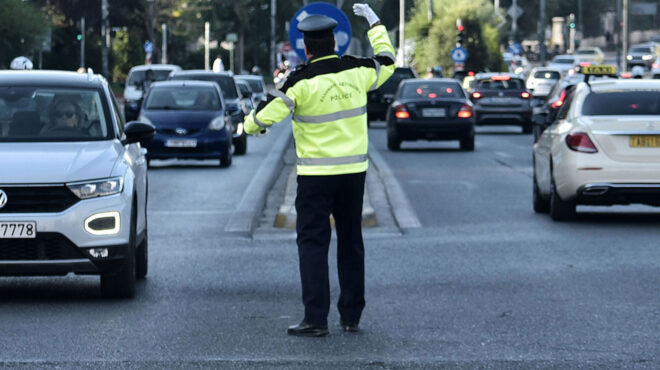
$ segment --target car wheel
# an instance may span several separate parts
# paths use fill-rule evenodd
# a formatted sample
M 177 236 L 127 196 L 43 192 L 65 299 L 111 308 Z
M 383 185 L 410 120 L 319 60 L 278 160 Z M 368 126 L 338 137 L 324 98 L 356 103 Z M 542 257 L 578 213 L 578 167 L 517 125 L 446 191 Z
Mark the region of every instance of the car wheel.
M 532 177 L 533 185 L 533 208 L 536 213 L 548 213 L 550 208 L 550 201 L 546 198 L 541 195 L 538 186 L 536 179 L 536 166 L 534 163 L 533 172 L 533 179 Z
M 146 218 L 145 221 L 145 225 L 144 236 L 142 242 L 137 246 L 136 251 L 136 278 L 141 279 L 145 278 L 148 272 L 148 228 L 146 224 Z
M 234 144 L 235 148 L 235 149 L 234 153 L 238 155 L 242 155 L 246 153 L 247 149 L 247 135 L 244 131 L 243 134 L 238 138 Z
M 460 139 L 460 146 L 461 150 L 470 151 L 474 151 L 474 135 L 473 135 Z
M 393 150 L 391 151 L 396 151 L 400 150 L 401 140 L 397 134 L 396 131 L 392 130 L 388 130 L 387 137 L 387 143 L 388 149 Z
M 574 202 L 570 201 L 565 201 L 561 199 L 557 192 L 556 187 L 553 180 L 550 199 L 550 207 L 549 211 L 551 218 L 555 221 L 564 221 L 574 219 L 576 211 L 576 206 Z
M 101 292 L 103 297 L 112 298 L 132 298 L 135 294 L 136 273 L 135 250 L 136 234 L 136 204 L 133 204 L 133 209 L 131 213 L 131 221 L 129 239 L 125 260 L 121 264 L 115 272 L 101 274 L 100 278 Z
M 220 167 L 225 168 L 230 167 L 232 163 L 232 157 L 231 140 L 226 151 L 220 158 Z

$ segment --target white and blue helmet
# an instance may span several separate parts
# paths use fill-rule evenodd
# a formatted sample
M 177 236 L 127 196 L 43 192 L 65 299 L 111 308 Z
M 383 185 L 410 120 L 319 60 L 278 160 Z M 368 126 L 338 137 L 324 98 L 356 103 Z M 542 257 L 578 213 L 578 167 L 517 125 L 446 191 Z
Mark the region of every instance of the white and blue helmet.
M 28 58 L 23 56 L 20 56 L 15 58 L 11 61 L 10 68 L 10 69 L 15 70 L 29 70 L 33 69 L 33 65 L 32 61 Z

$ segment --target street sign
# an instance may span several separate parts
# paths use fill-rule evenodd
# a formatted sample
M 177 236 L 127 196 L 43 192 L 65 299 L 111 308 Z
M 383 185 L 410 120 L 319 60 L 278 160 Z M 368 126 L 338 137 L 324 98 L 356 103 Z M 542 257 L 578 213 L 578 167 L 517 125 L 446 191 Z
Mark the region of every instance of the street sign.
M 522 15 L 523 11 L 520 7 L 514 4 L 508 8 L 507 13 L 513 20 L 516 20 Z
M 458 71 L 463 71 L 464 69 L 464 63 L 462 63 L 456 62 L 455 65 L 455 70 Z
M 451 50 L 450 55 L 451 59 L 456 63 L 464 63 L 467 58 L 468 54 L 467 50 L 463 47 L 455 47 Z
M 297 28 L 298 23 L 310 15 L 319 14 L 328 16 L 336 20 L 338 23 L 334 30 L 336 45 L 336 53 L 341 56 L 345 53 L 350 43 L 352 34 L 350 22 L 344 13 L 340 9 L 329 3 L 317 2 L 306 5 L 295 13 L 289 27 L 289 40 L 296 53 L 302 60 L 306 60 L 306 56 L 304 50 L 303 34 Z
M 153 49 L 154 47 L 152 43 L 148 40 L 144 42 L 144 49 L 145 53 L 149 53 L 147 54 L 153 53 Z
M 515 55 L 521 55 L 523 50 L 523 49 L 520 43 L 516 42 L 510 44 L 507 49 L 508 52 Z

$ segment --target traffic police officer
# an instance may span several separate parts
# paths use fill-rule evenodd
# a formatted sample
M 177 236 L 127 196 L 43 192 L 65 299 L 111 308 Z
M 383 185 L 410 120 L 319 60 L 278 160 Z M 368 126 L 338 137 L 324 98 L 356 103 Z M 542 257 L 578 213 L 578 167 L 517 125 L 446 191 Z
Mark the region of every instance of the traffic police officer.
M 300 324 L 289 327 L 287 334 L 301 336 L 324 336 L 328 334 L 327 320 L 330 304 L 328 268 L 328 252 L 331 236 L 330 213 L 334 216 L 338 241 L 337 257 L 339 283 L 341 290 L 338 305 L 343 331 L 356 332 L 364 306 L 364 247 L 361 229 L 361 219 L 367 161 L 368 136 L 366 108 L 368 91 L 375 90 L 391 76 L 394 70 L 394 50 L 385 28 L 371 8 L 365 4 L 356 4 L 352 7 L 356 15 L 365 17 L 369 23 L 368 37 L 375 53 L 373 58 L 338 57 L 335 53 L 335 44 L 333 30 L 337 23 L 334 19 L 321 15 L 310 15 L 297 25 L 304 36 L 305 50 L 309 62 L 290 74 L 279 90 L 274 90 L 266 101 L 246 118 L 244 128 L 248 134 L 265 133 L 268 126 L 284 120 L 291 112 L 297 159 L 297 239 L 302 287 L 302 297 L 305 309 L 304 318 Z

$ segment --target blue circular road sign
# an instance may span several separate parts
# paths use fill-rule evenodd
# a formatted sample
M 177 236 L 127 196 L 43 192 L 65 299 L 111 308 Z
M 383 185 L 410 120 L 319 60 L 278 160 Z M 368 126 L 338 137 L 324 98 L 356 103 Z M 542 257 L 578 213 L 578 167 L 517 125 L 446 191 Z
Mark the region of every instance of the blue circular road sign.
M 338 23 L 334 30 L 336 45 L 336 51 L 339 56 L 343 55 L 346 51 L 350 43 L 352 35 L 351 26 L 349 21 L 345 14 L 338 8 L 331 4 L 322 2 L 317 2 L 306 5 L 302 8 L 294 15 L 289 28 L 289 40 L 293 48 L 299 57 L 303 60 L 307 60 L 304 50 L 303 34 L 297 28 L 298 23 L 310 15 L 317 14 L 325 15 L 335 19 Z
M 463 47 L 455 47 L 451 50 L 450 55 L 451 59 L 456 63 L 460 63 L 464 62 L 467 58 L 468 54 L 467 50 Z

